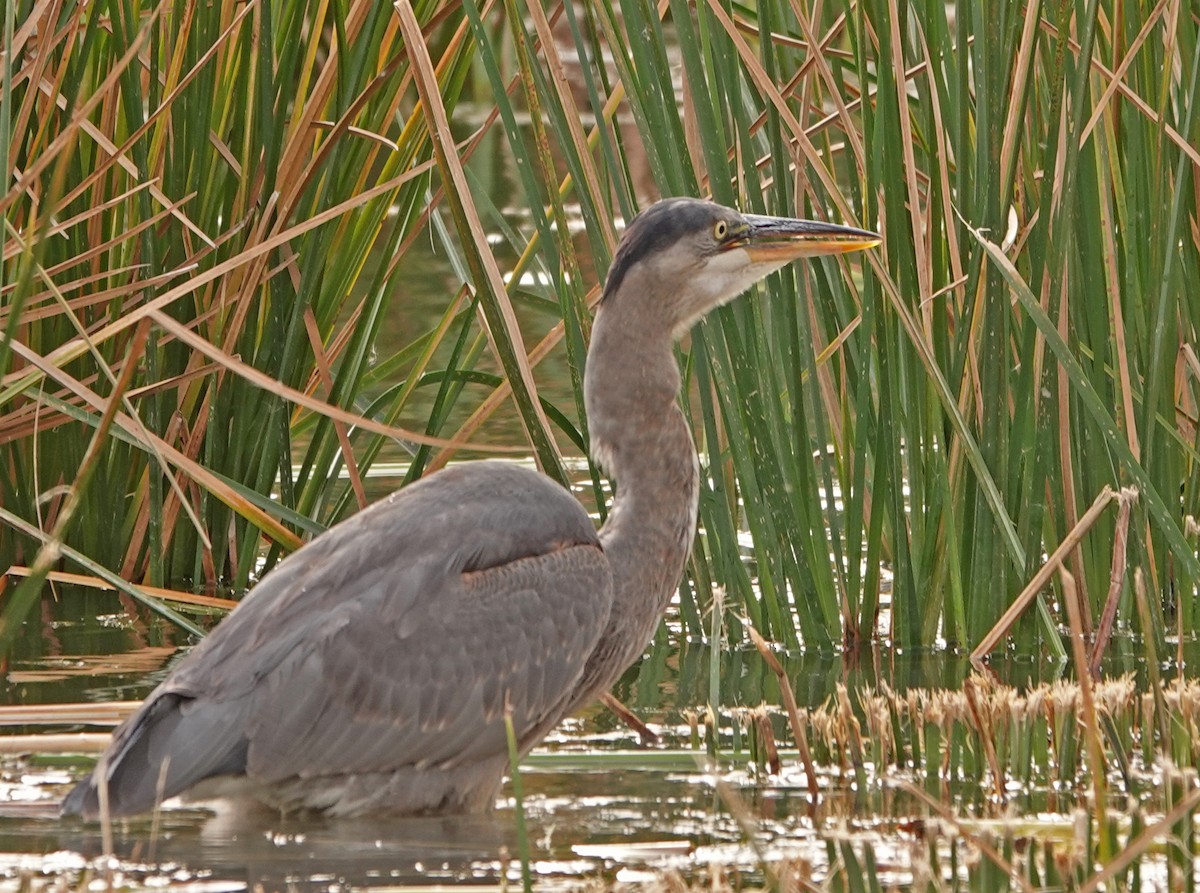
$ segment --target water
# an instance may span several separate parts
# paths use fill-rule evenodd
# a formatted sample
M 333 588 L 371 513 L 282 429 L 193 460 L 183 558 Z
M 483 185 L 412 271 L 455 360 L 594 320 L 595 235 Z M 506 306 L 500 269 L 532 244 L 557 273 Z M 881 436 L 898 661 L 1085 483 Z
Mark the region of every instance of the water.
M 821 878 L 828 870 L 830 841 L 870 850 L 890 878 L 905 881 L 925 847 L 913 821 L 927 810 L 902 789 L 904 772 L 867 765 L 865 788 L 834 766 L 819 766 L 821 794 L 814 803 L 796 754 L 784 752 L 782 770 L 771 775 L 749 762 L 748 708 L 779 704 L 778 683 L 754 652 L 720 654 L 719 758 L 714 762 L 707 755 L 704 724 L 712 653 L 702 645 L 661 641 L 616 686 L 616 694 L 656 729 L 663 741 L 648 749 L 615 716 L 598 706 L 566 722 L 527 761 L 522 772 L 532 869 L 541 889 L 574 888 L 583 881 L 636 881 L 675 873 L 696 881 L 716 871 L 741 883 L 761 882 L 763 858 Z M 220 813 L 188 805 L 166 808 L 159 817 L 118 824 L 109 861 L 99 827 L 58 820 L 55 803 L 91 765 L 84 756 L 41 753 L 0 762 L 0 887 L 96 884 L 108 872 L 121 885 L 208 891 L 251 889 L 396 889 L 412 886 L 520 883 L 520 866 L 514 802 L 507 784 L 495 812 L 482 818 L 334 820 Z M 183 641 L 171 627 L 139 608 L 114 614 L 116 596 L 63 587 L 57 599 L 47 597 L 10 667 L 4 701 L 12 706 L 141 698 L 167 671 Z M 820 705 L 843 684 L 854 690 L 883 680 L 902 691 L 910 687 L 959 687 L 969 669 L 961 655 L 874 652 L 852 657 L 805 655 L 783 660 L 801 705 Z M 1037 788 L 1014 792 L 1008 806 L 1037 818 L 1038 835 L 1072 835 L 1080 797 Z M 1042 660 L 1001 661 L 993 666 L 997 676 L 1019 688 L 1060 676 L 1064 668 Z M 968 813 L 994 814 L 980 786 L 958 785 L 944 791 L 952 803 Z M 776 706 L 770 716 L 779 741 L 791 741 L 784 718 Z M 28 726 L 10 732 L 64 731 Z M 1189 643 L 1184 657 L 1196 659 L 1195 643 Z
M 113 843 L 113 867 L 124 883 L 206 890 L 243 889 L 260 885 L 265 889 L 392 888 L 406 884 L 485 883 L 519 879 L 513 803 L 507 792 L 493 815 L 469 818 L 361 820 L 282 819 L 269 815 L 237 816 L 193 808 L 167 808 L 157 826 L 149 819 L 119 824 Z M 637 751 L 633 734 L 615 728 L 611 717 L 597 710 L 565 724 L 522 772 L 534 872 L 542 882 L 570 885 L 582 879 L 695 866 L 710 860 L 754 870 L 754 853 L 741 845 L 739 828 L 714 792 L 715 776 L 701 770 L 703 755 L 674 750 Z M 39 757 L 5 761 L 0 783 L 6 804 L 0 810 L 0 876 L 12 881 L 66 879 L 74 885 L 86 870 L 100 871 L 107 863 L 99 828 L 57 820 L 54 803 L 89 766 L 84 759 Z M 89 666 L 61 652 L 54 657 L 22 661 L 15 675 L 31 680 L 9 694 L 34 703 L 141 695 L 162 674 L 107 669 L 88 686 L 86 672 L 67 672 Z M 665 730 L 668 743 L 678 746 L 687 733 L 685 725 Z M 59 620 L 59 629 L 71 629 L 70 622 Z

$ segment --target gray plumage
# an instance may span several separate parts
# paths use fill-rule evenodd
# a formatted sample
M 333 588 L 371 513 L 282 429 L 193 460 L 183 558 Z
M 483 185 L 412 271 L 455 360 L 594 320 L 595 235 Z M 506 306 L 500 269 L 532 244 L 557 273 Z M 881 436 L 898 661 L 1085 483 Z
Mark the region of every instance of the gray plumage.
M 451 467 L 406 487 L 328 531 L 285 560 L 189 655 L 118 730 L 93 773 L 67 796 L 63 813 L 95 818 L 103 780 L 112 816 L 134 815 L 178 794 L 251 798 L 286 811 L 315 810 L 330 814 L 474 812 L 492 805 L 508 763 L 503 716 L 509 707 L 522 754 L 527 752 L 565 716 L 603 693 L 644 650 L 680 578 L 696 529 L 698 473 L 690 432 L 676 403 L 680 384 L 672 342 L 698 318 L 797 256 L 865 248 L 879 240 L 872 233 L 805 221 L 752 217 L 696 199 L 660 201 L 632 221 L 621 241 L 595 323 L 584 383 L 593 455 L 619 483 L 609 522 L 597 533 L 584 510 L 566 490 L 534 471 L 494 460 Z

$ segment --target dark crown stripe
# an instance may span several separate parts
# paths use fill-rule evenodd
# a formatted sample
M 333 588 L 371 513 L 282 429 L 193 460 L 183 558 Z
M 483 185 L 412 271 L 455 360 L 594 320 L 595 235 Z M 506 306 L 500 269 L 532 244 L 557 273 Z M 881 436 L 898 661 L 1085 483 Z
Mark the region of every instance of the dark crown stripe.
M 654 256 L 664 251 L 684 235 L 709 227 L 716 218 L 716 206 L 709 202 L 690 198 L 677 198 L 662 201 L 637 214 L 630 222 L 622 239 L 610 268 L 602 300 L 606 301 L 620 289 L 623 280 L 630 269 L 647 256 Z

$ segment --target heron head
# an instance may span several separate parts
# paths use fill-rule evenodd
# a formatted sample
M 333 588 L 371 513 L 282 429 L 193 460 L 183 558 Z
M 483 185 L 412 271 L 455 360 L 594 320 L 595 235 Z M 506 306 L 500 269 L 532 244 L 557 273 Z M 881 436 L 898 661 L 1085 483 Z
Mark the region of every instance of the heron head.
M 659 303 L 674 336 L 680 336 L 707 312 L 735 298 L 756 282 L 797 258 L 842 253 L 871 247 L 882 241 L 875 232 L 809 220 L 743 214 L 714 203 L 688 197 L 662 200 L 638 214 L 626 228 L 609 272 L 603 299 L 605 306 L 622 301 L 621 292 L 637 278 L 637 292 L 648 293 Z

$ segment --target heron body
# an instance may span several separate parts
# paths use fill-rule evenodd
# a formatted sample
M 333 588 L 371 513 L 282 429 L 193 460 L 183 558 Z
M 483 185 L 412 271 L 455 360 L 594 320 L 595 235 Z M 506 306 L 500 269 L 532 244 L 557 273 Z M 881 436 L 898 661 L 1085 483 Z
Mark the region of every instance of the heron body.
M 167 678 L 119 729 L 94 770 L 64 800 L 63 813 L 95 819 L 104 787 L 109 815 L 136 815 L 175 795 L 245 797 L 285 811 L 318 811 L 333 815 L 477 812 L 492 806 L 509 762 L 504 715 L 510 710 L 521 754 L 528 752 L 565 716 L 599 696 L 641 655 L 681 577 L 696 530 L 698 470 L 691 434 L 677 403 L 681 381 L 672 345 L 698 318 L 797 256 L 869 248 L 879 237 L 864 231 L 814 222 L 749 216 L 705 201 L 672 198 L 652 206 L 630 222 L 616 254 L 593 330 L 584 382 L 592 455 L 618 483 L 609 519 L 599 532 L 571 493 L 535 471 L 495 460 L 466 463 L 435 473 L 393 494 L 326 532 L 283 561 Z

